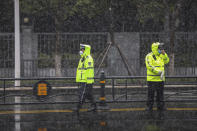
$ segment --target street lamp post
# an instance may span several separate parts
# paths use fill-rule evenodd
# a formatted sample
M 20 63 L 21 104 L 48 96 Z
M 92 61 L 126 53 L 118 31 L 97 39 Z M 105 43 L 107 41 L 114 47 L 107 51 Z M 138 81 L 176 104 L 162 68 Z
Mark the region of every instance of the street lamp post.
M 20 59 L 20 22 L 19 7 L 19 0 L 14 0 L 14 7 L 15 11 L 14 9 L 15 23 L 15 78 L 20 78 L 20 62 L 21 64 Z M 20 114 L 16 114 L 15 117 L 15 131 L 19 131 L 21 130 L 20 119 L 21 119 Z M 15 87 L 21 86 L 20 85 L 20 80 L 15 80 Z M 15 105 L 14 110 L 17 111 L 15 112 L 20 111 L 20 105 Z M 20 103 L 20 97 L 16 96 L 15 97 L 15 103 Z
M 21 76 L 20 77 L 21 72 L 20 67 L 21 62 L 20 59 L 20 21 L 19 6 L 19 0 L 14 0 L 15 11 L 14 15 L 15 13 L 15 78 L 20 78 Z M 15 86 L 20 86 L 20 81 L 18 80 L 16 81 L 15 82 Z

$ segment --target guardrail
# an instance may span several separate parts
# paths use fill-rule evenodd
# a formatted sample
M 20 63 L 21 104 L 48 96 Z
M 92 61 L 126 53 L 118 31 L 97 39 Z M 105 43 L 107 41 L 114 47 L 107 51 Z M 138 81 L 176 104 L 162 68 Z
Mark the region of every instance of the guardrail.
M 67 104 L 78 103 L 77 83 L 75 83 L 75 77 L 51 77 L 47 78 L 0 78 L 1 85 L 0 92 L 0 105 L 23 105 L 44 104 Z M 95 77 L 95 82 L 96 80 L 95 87 L 95 95 L 97 99 L 97 103 L 101 103 L 105 106 L 105 103 L 114 103 L 137 102 L 146 102 L 146 90 L 147 92 L 146 83 L 146 76 L 105 76 L 104 73 L 99 77 Z M 197 90 L 197 76 L 167 76 L 166 79 L 165 92 L 167 92 L 165 95 L 165 102 L 197 102 L 197 96 L 196 98 Z M 17 87 L 14 86 L 14 81 L 18 81 L 21 80 L 21 86 Z M 20 97 L 21 101 L 17 103 L 12 99 L 16 97 Z M 185 98 L 177 98 L 177 96 L 182 96 L 185 95 Z M 194 97 L 191 97 L 191 93 L 194 96 Z M 55 98 L 60 97 L 59 100 Z M 61 83 L 61 86 L 58 84 Z M 189 95 L 189 97 L 186 96 Z

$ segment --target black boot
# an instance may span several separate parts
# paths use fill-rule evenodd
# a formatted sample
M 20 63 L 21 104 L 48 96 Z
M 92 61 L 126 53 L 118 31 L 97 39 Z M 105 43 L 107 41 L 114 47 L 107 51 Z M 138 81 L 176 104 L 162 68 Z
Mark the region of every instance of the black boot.
M 96 111 L 97 109 L 96 103 L 92 104 L 91 103 L 91 107 L 87 110 L 90 111 Z
M 153 111 L 153 107 L 152 106 L 148 106 L 145 110 L 145 111 L 152 112 Z
M 74 112 L 80 113 L 79 112 L 81 108 L 81 104 L 78 104 L 76 108 L 74 110 Z
M 166 111 L 167 110 L 165 106 L 161 107 L 160 105 L 158 108 L 157 106 L 157 110 L 163 112 L 161 111 Z

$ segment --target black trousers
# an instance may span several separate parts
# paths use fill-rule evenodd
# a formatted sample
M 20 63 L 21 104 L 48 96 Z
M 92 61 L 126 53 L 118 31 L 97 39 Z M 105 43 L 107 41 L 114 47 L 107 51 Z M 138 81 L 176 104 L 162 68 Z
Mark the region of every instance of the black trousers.
M 156 94 L 157 109 L 159 110 L 163 110 L 165 102 L 164 104 L 164 82 L 150 82 L 150 81 L 146 84 L 148 84 L 148 94 L 147 105 L 149 109 L 152 109 L 153 107 L 154 101 L 155 91 L 157 95 Z
M 81 108 L 81 107 L 87 98 L 91 103 L 91 107 L 92 106 L 96 107 L 96 102 L 94 101 L 93 92 L 92 94 L 93 84 L 80 83 L 79 88 L 78 92 L 79 91 L 78 95 L 79 93 L 79 101 L 77 109 L 78 107 L 78 109 Z

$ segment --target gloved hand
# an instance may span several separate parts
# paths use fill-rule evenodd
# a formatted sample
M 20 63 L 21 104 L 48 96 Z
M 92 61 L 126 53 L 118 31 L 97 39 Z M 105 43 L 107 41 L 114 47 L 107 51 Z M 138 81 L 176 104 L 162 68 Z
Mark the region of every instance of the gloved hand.
M 162 71 L 160 78 L 163 82 L 164 79 L 164 71 Z
M 161 75 L 162 73 L 162 71 L 158 71 L 158 75 Z

